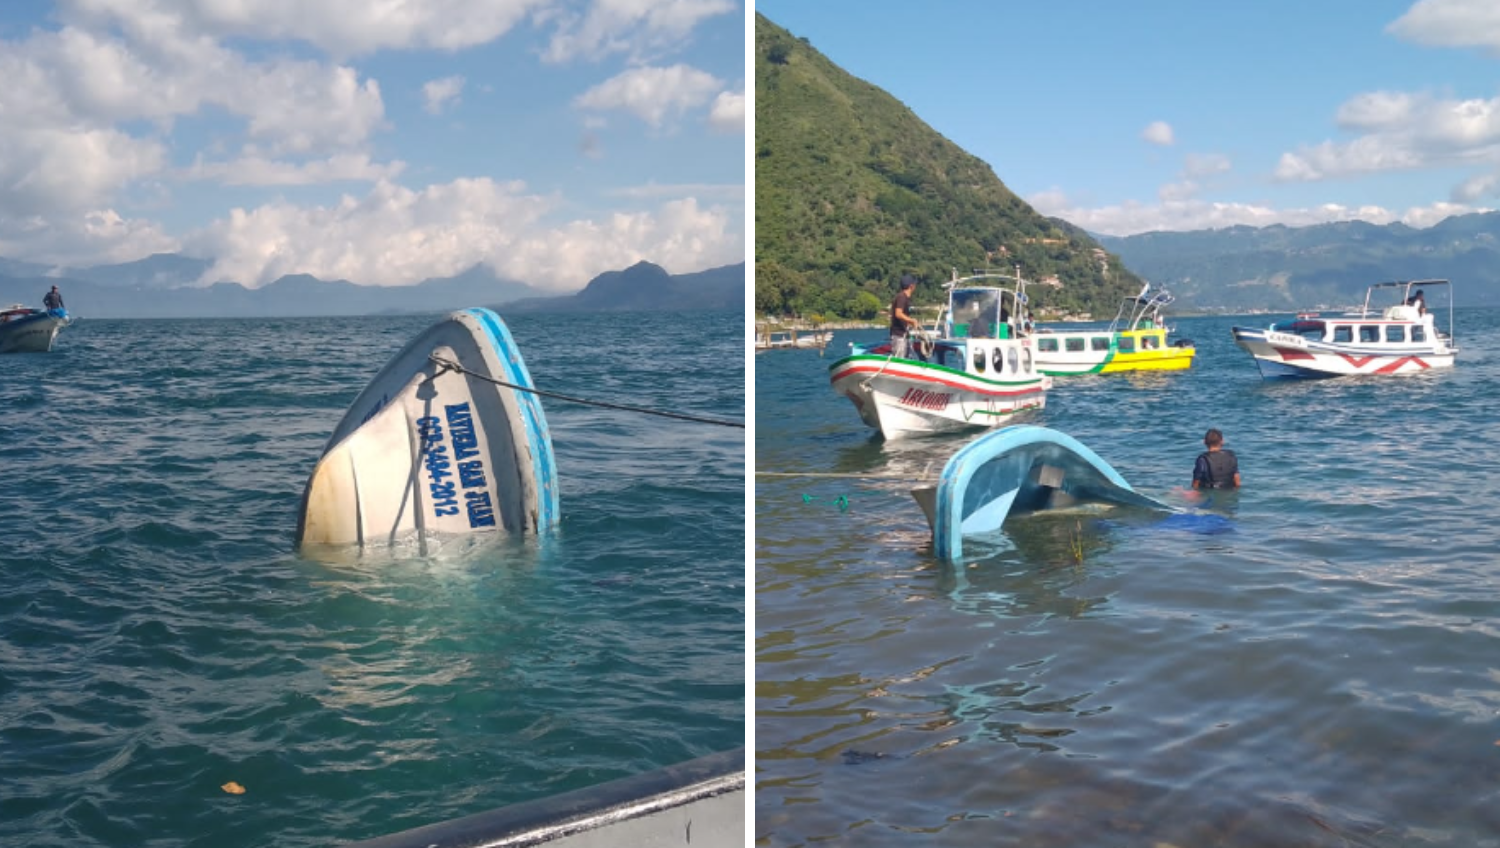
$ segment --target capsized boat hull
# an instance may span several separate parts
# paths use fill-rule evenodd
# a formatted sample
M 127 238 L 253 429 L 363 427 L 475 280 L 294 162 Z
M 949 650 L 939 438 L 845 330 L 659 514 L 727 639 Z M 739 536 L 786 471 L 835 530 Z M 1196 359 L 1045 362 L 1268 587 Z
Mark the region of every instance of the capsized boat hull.
M 832 389 L 852 402 L 865 424 L 880 431 L 888 439 L 1000 426 L 1010 422 L 1018 412 L 1043 409 L 1051 378 L 1038 374 L 1009 379 L 987 379 L 944 366 L 878 355 L 856 354 L 835 362 L 829 370 Z
M 370 381 L 336 427 L 304 490 L 297 536 L 298 543 L 335 545 L 393 543 L 415 535 L 485 533 L 538 533 L 554 527 L 558 519 L 557 480 L 549 432 L 538 396 L 490 382 L 486 377 L 530 389 L 531 377 L 505 323 L 489 309 L 470 309 L 453 313 L 415 337 Z M 433 361 L 433 355 L 458 364 L 464 371 L 447 368 Z
M 1344 345 L 1310 340 L 1294 334 L 1271 330 L 1234 327 L 1232 331 L 1235 343 L 1252 356 L 1264 379 L 1313 379 L 1360 375 L 1377 375 L 1382 376 L 1417 373 L 1453 367 L 1457 353 L 1449 346 L 1434 343 L 1410 344 L 1400 346 Z
M 71 321 L 68 313 L 64 309 L 46 310 L 13 310 L 6 310 L 6 320 L 0 323 L 0 353 L 49 352 L 58 334 Z
M 950 457 L 936 485 L 918 487 L 911 492 L 926 516 L 933 533 L 935 555 L 954 564 L 963 559 L 963 537 L 998 531 L 1008 516 L 1087 503 L 1110 503 L 1172 512 L 1173 507 L 1135 491 L 1107 462 L 1067 434 L 1039 426 L 1013 425 L 975 439 Z

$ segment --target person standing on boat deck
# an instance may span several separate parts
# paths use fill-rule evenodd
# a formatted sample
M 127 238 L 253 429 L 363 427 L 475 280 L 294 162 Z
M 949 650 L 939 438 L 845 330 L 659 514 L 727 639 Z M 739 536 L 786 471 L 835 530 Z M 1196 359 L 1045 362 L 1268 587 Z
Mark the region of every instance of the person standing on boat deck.
M 892 357 L 905 359 L 910 358 L 909 339 L 909 329 L 918 326 L 918 322 L 910 316 L 911 300 L 916 284 L 916 279 L 910 275 L 903 275 L 898 293 L 892 302 L 891 309 L 890 337 L 891 353 Z
M 43 298 L 44 306 L 48 309 L 60 309 L 64 308 L 63 300 L 57 286 L 53 285 L 50 290 Z
M 1236 454 L 1231 450 L 1223 448 L 1223 434 L 1217 429 L 1209 429 L 1204 438 L 1204 443 L 1207 450 L 1198 456 L 1193 472 L 1192 487 L 1196 489 L 1219 489 L 1238 488 L 1241 483 Z
M 1425 315 L 1425 296 L 1423 291 L 1419 289 L 1407 299 L 1407 305 L 1417 307 L 1419 315 Z

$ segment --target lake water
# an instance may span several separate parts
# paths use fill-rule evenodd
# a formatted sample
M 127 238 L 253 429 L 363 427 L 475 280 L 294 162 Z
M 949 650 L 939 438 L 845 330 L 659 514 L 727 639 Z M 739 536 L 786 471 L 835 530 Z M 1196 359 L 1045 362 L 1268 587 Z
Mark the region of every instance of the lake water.
M 957 568 L 935 561 L 926 522 L 907 492 L 914 477 L 933 472 L 973 434 L 885 444 L 827 384 L 827 368 L 850 341 L 879 338 L 879 331 L 838 332 L 825 359 L 806 351 L 771 352 L 756 357 L 756 470 L 879 476 L 757 479 L 755 497 L 756 838 L 761 845 L 958 846 L 1500 846 L 1500 493 L 1494 450 L 1500 427 L 1500 309 L 1457 312 L 1458 367 L 1404 378 L 1267 383 L 1230 337 L 1231 325 L 1263 326 L 1271 317 L 1179 319 L 1179 334 L 1197 340 L 1199 357 L 1189 372 L 1059 378 L 1044 411 L 1025 420 L 1067 432 L 1097 452 L 1139 490 L 1229 518 L 1233 532 L 1205 536 L 1158 527 L 1148 514 L 1061 513 L 1010 522 L 1001 545 Z M 1206 428 L 1219 427 L 1240 459 L 1244 490 L 1194 502 L 1185 489 Z
M 303 559 L 292 546 L 302 488 L 329 434 L 353 398 L 394 353 L 437 316 L 296 320 L 84 321 L 63 330 L 52 353 L 0 356 L 0 581 L 0 844 L 36 846 L 319 846 L 383 834 L 600 783 L 744 744 L 744 431 L 543 400 L 561 479 L 562 527 L 550 539 L 453 544 L 422 557 L 406 551 L 333 562 Z M 508 322 L 539 388 L 608 401 L 744 420 L 744 322 L 740 312 L 655 316 L 645 328 L 636 315 L 521 315 Z M 220 789 L 232 780 L 247 790 L 239 796 Z

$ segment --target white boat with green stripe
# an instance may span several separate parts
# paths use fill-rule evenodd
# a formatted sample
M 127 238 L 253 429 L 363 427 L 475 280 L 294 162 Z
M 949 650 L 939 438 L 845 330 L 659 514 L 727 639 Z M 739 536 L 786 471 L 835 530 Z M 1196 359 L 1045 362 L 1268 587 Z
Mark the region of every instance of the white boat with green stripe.
M 948 302 L 933 332 L 921 330 L 911 358 L 892 357 L 888 344 L 871 346 L 851 345 L 851 353 L 829 367 L 832 389 L 852 402 L 866 425 L 878 429 L 887 439 L 1006 425 L 1019 413 L 1043 407 L 1052 379 L 1037 368 L 1034 339 L 1024 331 L 1025 283 L 1021 278 L 978 271 L 974 276 L 955 279 L 944 285 L 949 291 Z M 1010 288 L 996 283 L 1011 282 Z

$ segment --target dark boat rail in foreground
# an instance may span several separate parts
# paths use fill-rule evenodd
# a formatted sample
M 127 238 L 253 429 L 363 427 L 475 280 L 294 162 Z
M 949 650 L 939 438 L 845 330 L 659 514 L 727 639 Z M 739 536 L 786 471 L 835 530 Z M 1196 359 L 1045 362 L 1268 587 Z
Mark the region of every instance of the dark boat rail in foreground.
M 347 848 L 519 848 L 546 844 L 551 848 L 602 848 L 606 846 L 649 848 L 656 846 L 741 846 L 745 844 L 745 748 L 740 748 L 586 788 L 351 844 Z

